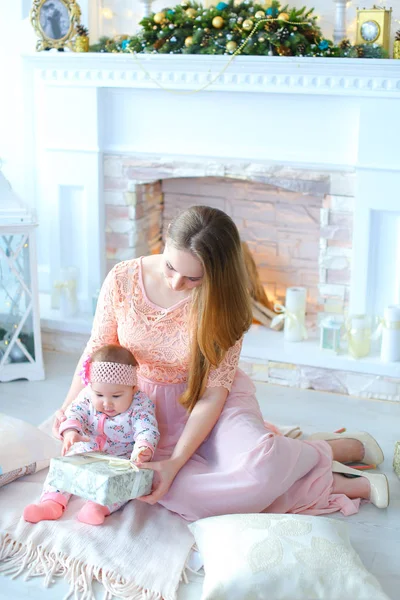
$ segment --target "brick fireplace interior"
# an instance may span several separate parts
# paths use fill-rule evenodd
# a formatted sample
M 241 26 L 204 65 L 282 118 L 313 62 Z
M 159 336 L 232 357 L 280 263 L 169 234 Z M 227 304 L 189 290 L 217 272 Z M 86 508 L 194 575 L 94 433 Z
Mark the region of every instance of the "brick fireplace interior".
M 258 174 L 254 180 L 245 174 L 241 177 L 187 176 L 180 168 L 180 177 L 173 171 L 158 179 L 160 169 L 153 170 L 154 179 L 148 183 L 140 183 L 140 176 L 150 177 L 147 168 L 137 167 L 129 157 L 107 156 L 105 166 L 105 186 L 107 271 L 118 261 L 161 250 L 167 225 L 178 212 L 192 205 L 203 204 L 222 209 L 233 218 L 239 229 L 242 239 L 247 242 L 257 265 L 261 280 L 271 300 L 284 302 L 286 288 L 290 286 L 305 286 L 308 294 L 307 319 L 312 335 L 317 333 L 317 323 L 321 315 L 343 313 L 349 298 L 353 197 L 331 194 L 331 174 L 304 172 L 286 172 L 274 177 Z

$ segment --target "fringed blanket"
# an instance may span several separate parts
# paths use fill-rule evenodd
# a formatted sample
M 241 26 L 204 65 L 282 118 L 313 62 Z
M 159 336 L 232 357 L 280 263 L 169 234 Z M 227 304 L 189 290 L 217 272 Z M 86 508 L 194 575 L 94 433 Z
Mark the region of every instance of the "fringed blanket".
M 132 600 L 175 600 L 179 582 L 184 576 L 185 564 L 193 543 L 193 538 L 184 520 L 160 506 L 150 506 L 143 503 L 132 501 L 121 510 L 108 517 L 102 527 L 90 526 L 77 521 L 76 516 L 83 502 L 80 498 L 72 498 L 60 521 L 47 521 L 33 525 L 23 521 L 20 516 L 26 504 L 36 501 L 39 497 L 47 470 L 18 480 L 2 488 L 0 494 L 0 572 L 15 576 L 42 576 L 47 587 L 59 577 L 65 578 L 71 586 L 69 595 L 84 600 L 95 599 L 94 582 L 98 581 L 104 586 L 105 598 L 115 597 Z

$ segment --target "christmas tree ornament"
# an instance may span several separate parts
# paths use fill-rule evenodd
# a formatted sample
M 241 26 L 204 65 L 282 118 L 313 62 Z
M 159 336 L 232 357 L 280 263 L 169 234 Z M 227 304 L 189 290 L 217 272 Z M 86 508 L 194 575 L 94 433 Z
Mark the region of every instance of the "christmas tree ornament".
M 265 38 L 261 36 L 261 37 L 258 38 L 259 42 L 262 43 L 265 41 Z
M 393 58 L 396 59 L 400 59 L 400 30 L 399 30 L 396 32 L 395 39 L 393 46 Z
M 283 12 L 279 14 L 277 18 L 280 20 L 284 21 L 288 21 L 289 19 L 289 15 L 286 13 Z
M 219 29 L 223 27 L 224 25 L 224 21 L 222 17 L 218 16 L 217 16 L 213 18 L 212 23 L 212 24 L 214 28 Z
M 78 25 L 76 29 L 77 35 L 74 46 L 74 52 L 89 52 L 89 32 L 87 28 L 82 25 Z
M 266 13 L 267 17 L 272 18 L 276 18 L 278 15 L 278 9 L 274 6 L 270 6 L 266 11 Z
M 28 361 L 24 352 L 19 345 L 15 344 L 14 344 L 10 351 L 9 356 L 11 362 L 14 363 L 20 363 Z M 18 340 L 19 344 L 21 344 L 21 340 Z
M 158 30 L 158 29 L 157 25 L 155 25 L 151 28 L 154 30 Z
M 241 24 L 243 22 L 243 18 L 242 17 L 238 17 L 237 22 L 239 24 Z
M 165 19 L 165 13 L 163 12 L 158 12 L 157 14 L 156 12 L 153 18 L 153 21 L 157 24 L 161 24 Z
M 250 31 L 253 27 L 253 21 L 250 19 L 246 19 L 243 23 L 243 25 L 242 26 L 245 31 Z
M 185 11 L 186 15 L 190 18 L 194 18 L 197 14 L 197 13 L 196 9 L 190 7 Z
M 224 10 L 224 9 L 228 8 L 228 4 L 227 4 L 224 2 L 220 2 L 216 5 L 216 9 L 220 11 Z
M 226 45 L 226 50 L 231 53 L 233 53 L 237 48 L 237 43 L 234 41 L 229 41 Z
M 255 18 L 260 19 L 265 18 L 265 13 L 262 11 L 257 11 L 255 14 Z
M 193 43 L 193 38 L 192 36 L 188 36 L 187 38 L 186 36 L 185 43 L 184 41 L 186 47 L 190 47 Z

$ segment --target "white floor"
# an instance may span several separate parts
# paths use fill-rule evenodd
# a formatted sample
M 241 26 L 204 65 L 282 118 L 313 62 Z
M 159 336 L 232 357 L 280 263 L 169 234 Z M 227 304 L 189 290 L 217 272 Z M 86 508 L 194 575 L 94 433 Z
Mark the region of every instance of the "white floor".
M 332 431 L 344 426 L 349 430 L 366 430 L 375 435 L 384 450 L 386 458 L 381 468 L 388 476 L 391 488 L 391 504 L 388 510 L 379 510 L 370 505 L 363 506 L 358 514 L 346 519 L 348 524 L 353 545 L 360 555 L 365 565 L 380 581 L 385 591 L 392 600 L 399 599 L 400 579 L 399 565 L 400 549 L 400 483 L 391 468 L 395 441 L 400 440 L 400 403 L 363 400 L 325 393 L 286 388 L 264 384 L 258 384 L 258 397 L 265 417 L 272 422 L 287 424 L 300 424 L 305 433 L 316 431 Z M 45 356 L 47 381 L 33 383 L 22 381 L 0 384 L 0 411 L 38 425 L 60 406 L 67 390 L 78 357 L 66 354 L 49 353 Z M 64 596 L 68 587 L 60 581 L 51 589 L 43 589 L 40 579 L 24 582 L 22 578 L 15 581 L 3 576 L 0 580 L 0 599 L 60 600 Z M 201 593 L 201 580 L 186 585 L 181 584 L 178 600 L 199 600 Z M 343 518 L 336 514 L 333 518 Z

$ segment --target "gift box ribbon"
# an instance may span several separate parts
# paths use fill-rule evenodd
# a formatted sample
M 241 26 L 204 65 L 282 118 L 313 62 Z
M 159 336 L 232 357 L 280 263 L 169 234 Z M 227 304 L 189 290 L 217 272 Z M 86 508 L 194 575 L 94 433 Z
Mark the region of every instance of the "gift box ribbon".
M 79 465 L 82 466 L 83 462 L 76 457 L 80 456 L 85 456 L 85 463 L 87 464 L 95 462 L 104 462 L 108 463 L 108 466 L 116 470 L 121 471 L 126 471 L 131 469 L 136 472 L 140 472 L 140 469 L 128 459 L 118 457 L 94 452 L 90 452 L 83 455 L 75 455 L 67 456 L 69 464 Z

